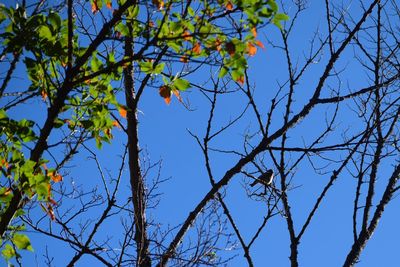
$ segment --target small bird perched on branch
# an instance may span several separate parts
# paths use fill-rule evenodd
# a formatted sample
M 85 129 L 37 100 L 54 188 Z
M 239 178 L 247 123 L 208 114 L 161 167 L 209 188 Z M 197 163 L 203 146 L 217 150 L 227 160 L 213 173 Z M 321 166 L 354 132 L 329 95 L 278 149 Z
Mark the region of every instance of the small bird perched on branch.
M 258 183 L 262 184 L 263 185 L 268 186 L 272 183 L 274 176 L 273 170 L 272 169 L 268 169 L 266 172 L 261 174 L 254 182 L 249 185 L 252 187 L 253 187 Z

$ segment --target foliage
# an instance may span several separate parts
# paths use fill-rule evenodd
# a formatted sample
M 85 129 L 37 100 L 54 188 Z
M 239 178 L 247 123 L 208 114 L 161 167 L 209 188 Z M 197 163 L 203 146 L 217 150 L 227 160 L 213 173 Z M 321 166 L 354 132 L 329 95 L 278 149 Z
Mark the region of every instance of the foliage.
M 122 89 L 115 85 L 121 80 L 123 71 L 134 65 L 139 66 L 141 77 L 147 77 L 158 84 L 160 96 L 169 104 L 173 94 L 182 102 L 181 93 L 191 87 L 190 81 L 174 66 L 203 63 L 219 67 L 219 77 L 227 75 L 240 84 L 245 82 L 245 71 L 247 67 L 247 57 L 256 55 L 257 47 L 265 48 L 257 37 L 257 29 L 270 22 L 282 29 L 281 22 L 289 19 L 286 15 L 278 12 L 278 7 L 274 0 L 239 0 L 195 1 L 191 4 L 184 5 L 182 1 L 152 1 L 151 5 L 136 4 L 132 1 L 91 0 L 88 4 L 76 8 L 76 12 L 90 7 L 95 21 L 100 20 L 100 12 L 108 20 L 93 39 L 77 32 L 77 17 L 44 8 L 38 3 L 28 8 L 21 5 L 0 7 L 0 24 L 4 30 L 0 35 L 3 50 L 1 57 L 11 57 L 15 65 L 21 57 L 30 83 L 20 94 L 26 97 L 4 105 L 0 110 L 0 127 L 1 131 L 0 158 L 1 165 L 0 214 L 3 225 L 1 230 L 3 251 L 2 256 L 8 260 L 18 255 L 17 250 L 33 250 L 27 235 L 20 234 L 24 229 L 24 225 L 14 225 L 16 218 L 22 214 L 26 203 L 38 201 L 51 220 L 56 220 L 52 207 L 57 204 L 52 198 L 52 185 L 62 180 L 59 170 L 62 166 L 49 157 L 51 151 L 68 142 L 65 162 L 73 156 L 77 148 L 69 143 L 72 139 L 79 145 L 94 139 L 98 148 L 105 142 L 111 142 L 113 129 L 122 125 L 114 114 L 117 110 L 122 118 L 126 118 L 129 108 L 120 101 L 118 94 Z M 43 113 L 43 126 L 37 121 L 26 119 L 16 119 L 11 111 L 14 107 L 23 103 L 27 99 L 42 101 L 47 107 L 47 115 Z M 135 54 L 124 57 L 118 49 L 100 50 L 100 44 L 108 44 L 110 40 L 120 42 L 131 37 L 135 42 Z M 225 20 L 228 16 L 239 19 L 235 29 Z M 7 88 L 8 79 L 4 79 L 0 94 L 4 97 L 6 88 L 13 94 L 13 89 Z M 170 56 L 164 58 L 151 51 L 162 51 Z M 52 144 L 48 143 L 50 135 L 56 139 Z

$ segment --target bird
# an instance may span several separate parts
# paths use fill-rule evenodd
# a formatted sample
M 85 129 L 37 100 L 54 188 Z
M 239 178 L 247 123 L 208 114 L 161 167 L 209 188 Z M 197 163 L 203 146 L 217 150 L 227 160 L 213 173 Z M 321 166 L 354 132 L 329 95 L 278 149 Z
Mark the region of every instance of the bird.
M 268 169 L 268 170 L 260 175 L 254 182 L 249 185 L 252 187 L 253 187 L 258 183 L 262 184 L 263 185 L 268 186 L 272 183 L 274 176 L 273 170 L 272 169 Z

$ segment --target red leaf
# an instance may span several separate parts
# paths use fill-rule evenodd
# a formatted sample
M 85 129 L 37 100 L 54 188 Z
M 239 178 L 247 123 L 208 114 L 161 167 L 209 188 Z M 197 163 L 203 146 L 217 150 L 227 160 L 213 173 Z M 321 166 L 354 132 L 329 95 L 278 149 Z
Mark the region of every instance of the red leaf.
M 164 85 L 160 87 L 159 92 L 160 96 L 164 98 L 164 101 L 167 103 L 165 104 L 170 104 L 171 100 L 171 90 L 168 86 Z
M 225 48 L 229 55 L 232 56 L 235 54 L 236 50 L 235 45 L 234 43 L 230 41 L 231 42 L 229 42 L 225 44 Z

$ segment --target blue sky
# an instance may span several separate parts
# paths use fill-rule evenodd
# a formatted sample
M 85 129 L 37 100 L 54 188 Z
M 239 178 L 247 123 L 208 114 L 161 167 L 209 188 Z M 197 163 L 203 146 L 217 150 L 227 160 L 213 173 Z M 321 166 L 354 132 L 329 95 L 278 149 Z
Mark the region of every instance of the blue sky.
M 174 226 L 182 222 L 208 191 L 210 187 L 201 150 L 188 130 L 200 137 L 204 137 L 210 104 L 195 87 L 182 95 L 190 104 L 191 112 L 173 98 L 171 105 L 166 105 L 156 89 L 149 88 L 144 91 L 138 114 L 139 118 L 140 145 L 148 154 L 151 162 L 162 160 L 161 177 L 168 180 L 160 186 L 161 202 L 157 208 L 149 211 L 149 217 L 167 226 Z M 334 184 L 302 239 L 299 248 L 299 266 L 337 266 L 343 263 L 352 243 L 352 216 L 354 192 L 357 181 L 345 171 Z M 287 66 L 283 51 L 270 45 L 266 40 L 282 46 L 282 42 L 278 29 L 272 26 L 268 26 L 258 33 L 261 40 L 266 46 L 265 50 L 260 49 L 256 56 L 249 60 L 250 83 L 255 86 L 255 100 L 259 108 L 264 122 L 273 97 L 277 91 L 278 85 L 287 79 Z M 395 231 L 399 217 L 396 208 L 399 199 L 395 199 L 386 209 L 379 226 L 363 253 L 358 266 L 395 266 L 399 259 L 396 246 L 400 233 Z M 289 194 L 296 230 L 300 228 L 319 194 L 329 179 L 331 172 L 337 164 L 331 163 L 328 173 L 316 174 L 308 161 L 304 160 L 297 168 L 293 181 L 294 188 Z M 277 215 L 270 220 L 250 251 L 256 266 L 289 266 L 289 238 L 286 223 L 282 216 Z M 249 180 L 237 174 L 226 189 L 226 201 L 246 241 L 254 233 L 266 212 L 265 203 L 252 200 L 246 194 L 245 185 Z M 308 8 L 300 15 L 290 40 L 291 57 L 301 65 L 304 61 L 303 51 L 309 50 L 310 41 L 317 29 L 321 35 L 326 34 L 325 9 L 322 1 L 309 1 Z M 308 117 L 289 131 L 288 145 L 303 147 L 303 142 L 308 143 L 322 131 L 326 117 L 332 115 L 333 109 L 322 106 L 316 108 Z M 32 242 L 36 253 L 23 253 L 26 266 L 43 266 L 40 262 L 46 246 L 55 259 L 55 266 L 63 266 L 72 258 L 71 250 L 58 241 L 32 233 Z M 352 49 L 348 48 L 338 62 L 336 70 L 342 70 L 340 83 L 343 92 L 369 86 L 371 82 L 366 78 L 365 71 L 356 60 Z M 94 162 L 83 151 L 69 164 L 74 167 L 66 170 L 63 183 L 70 186 L 73 181 L 86 187 L 98 184 L 99 190 L 104 193 Z M 258 127 L 253 114 L 250 110 L 240 121 L 213 141 L 210 146 L 221 149 L 243 151 L 243 137 L 247 130 L 253 134 Z M 318 62 L 310 67 L 296 88 L 293 114 L 300 110 L 312 94 L 329 56 L 327 49 Z M 246 97 L 242 92 L 220 96 L 217 107 L 213 133 L 243 110 Z M 102 166 L 113 175 L 117 174 L 124 142 L 122 132 L 114 130 L 115 139 L 112 145 L 104 145 L 103 149 L 96 152 Z M 349 136 L 361 127 L 355 115 L 350 109 L 351 101 L 341 104 L 336 125 L 338 129 L 323 144 L 331 144 L 341 139 L 344 130 Z M 211 156 L 214 175 L 218 181 L 226 171 L 235 164 L 239 157 L 215 152 Z M 46 109 L 44 103 L 34 102 L 40 108 L 31 112 L 28 105 L 12 114 L 18 117 L 32 116 L 37 121 Z M 114 218 L 101 229 L 99 236 L 117 236 L 121 233 L 119 218 Z M 241 250 L 223 252 L 226 257 L 237 255 L 227 266 L 246 266 Z M 278 129 L 282 123 L 283 105 L 276 110 L 270 131 Z M 347 11 L 357 19 L 361 16 L 359 3 L 352 1 Z M 93 258 L 86 256 L 75 266 L 101 266 Z M 389 159 L 383 163 L 387 168 L 379 173 L 383 180 L 391 170 L 391 163 Z M 122 192 L 128 193 L 128 172 L 124 173 L 121 188 Z M 207 74 L 205 70 L 201 75 L 192 75 L 193 82 L 202 82 Z M 327 85 L 336 88 L 339 82 L 333 78 L 328 80 Z M 328 162 L 314 157 L 314 163 L 318 166 L 323 166 Z M 23 86 L 25 81 L 13 80 L 14 87 Z M 276 170 L 267 154 L 266 166 Z M 24 69 L 20 65 L 16 75 L 24 77 Z M 339 161 L 347 154 L 331 155 Z M 96 218 L 98 210 L 87 214 Z M 157 171 L 153 170 L 148 177 L 155 177 Z M 378 197 L 382 192 L 384 186 L 379 186 Z M 237 85 L 230 83 L 230 88 L 234 90 Z M 271 145 L 279 145 L 279 139 Z M 344 37 L 337 34 L 338 41 Z

